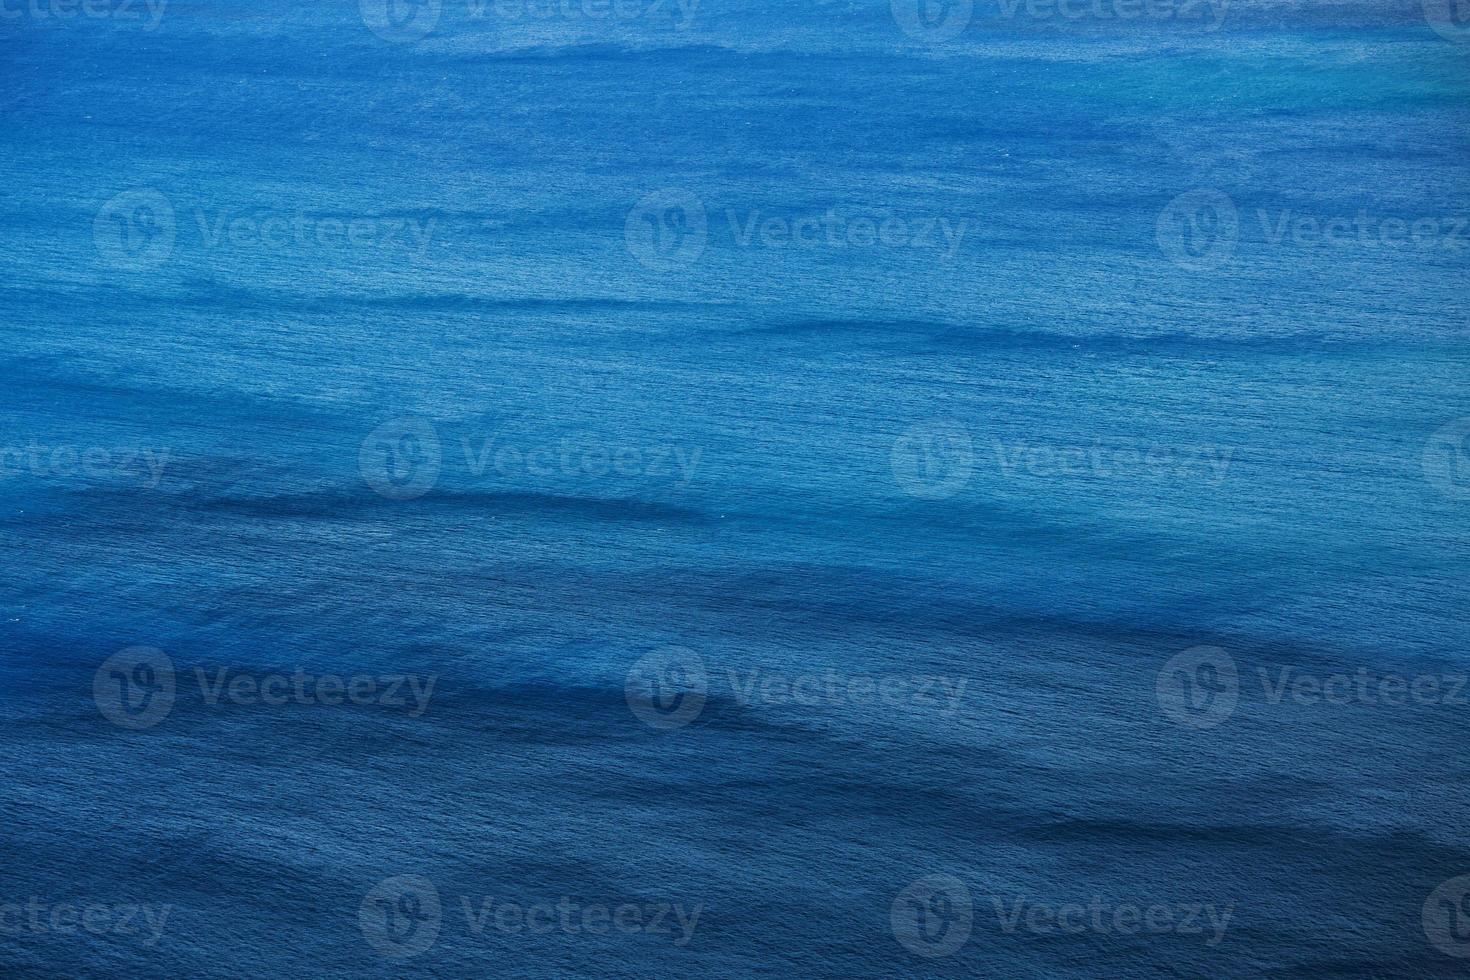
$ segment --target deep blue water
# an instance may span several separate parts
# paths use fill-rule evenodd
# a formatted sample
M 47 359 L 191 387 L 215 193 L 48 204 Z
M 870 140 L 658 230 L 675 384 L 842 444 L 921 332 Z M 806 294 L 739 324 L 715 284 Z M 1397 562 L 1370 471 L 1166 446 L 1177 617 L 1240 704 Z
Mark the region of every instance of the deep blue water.
M 1470 576 L 1470 44 L 1415 3 L 1243 3 L 1125 21 L 982 3 L 935 5 L 916 22 L 899 3 L 726 0 L 551 7 L 444 0 L 386 14 L 358 3 L 102 2 L 72 16 L 10 0 L 0 24 L 0 222 L 8 263 L 0 289 L 0 708 L 8 777 L 0 785 L 0 975 L 21 977 L 564 976 L 1422 977 L 1463 975 L 1470 945 L 1470 762 L 1466 581 Z M 220 669 L 250 687 L 275 674 L 433 678 L 429 699 L 209 698 Z M 566 903 L 625 915 L 542 928 L 495 926 L 494 910 Z M 1395 677 L 1421 682 L 1417 697 L 1381 697 Z

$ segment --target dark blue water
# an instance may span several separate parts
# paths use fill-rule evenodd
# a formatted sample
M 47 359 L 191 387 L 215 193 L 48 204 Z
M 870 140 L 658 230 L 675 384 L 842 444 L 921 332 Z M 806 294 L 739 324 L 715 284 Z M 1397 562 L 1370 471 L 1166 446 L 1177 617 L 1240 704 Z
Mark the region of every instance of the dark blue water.
M 1007 5 L 762 2 L 405 5 L 94 1 L 87 10 L 10 4 L 0 20 L 0 222 L 8 263 L 0 291 L 0 672 L 7 778 L 0 786 L 0 974 L 19 977 L 572 976 L 1412 977 L 1461 975 L 1470 951 L 1470 802 L 1467 575 L 1470 571 L 1470 47 L 1433 5 L 1239 3 L 1123 19 Z M 354 702 L 319 676 L 376 679 Z

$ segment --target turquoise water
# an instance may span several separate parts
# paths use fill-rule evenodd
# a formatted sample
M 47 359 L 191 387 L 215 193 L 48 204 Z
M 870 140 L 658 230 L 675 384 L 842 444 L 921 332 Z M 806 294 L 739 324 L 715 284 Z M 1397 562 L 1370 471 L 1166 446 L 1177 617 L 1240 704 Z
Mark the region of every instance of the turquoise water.
M 1230 4 L 1221 18 L 1062 19 L 983 5 L 953 38 L 907 33 L 887 3 L 640 5 L 637 16 L 508 16 L 445 0 L 423 37 L 385 41 L 372 6 L 168 4 L 159 15 L 0 19 L 7 279 L 1 287 L 0 538 L 12 560 L 0 586 L 0 673 L 12 776 L 1 790 L 0 967 L 13 976 L 763 976 L 1450 976 L 1461 968 L 1455 903 L 1435 889 L 1469 871 L 1462 703 L 1470 529 L 1465 269 L 1470 253 L 1467 46 L 1440 37 L 1417 6 Z M 210 699 L 195 669 L 254 679 L 295 673 L 435 678 L 428 705 Z M 562 900 L 700 912 L 691 931 L 486 928 L 481 902 L 553 905 Z M 137 645 L 164 651 L 177 676 L 171 709 L 141 729 L 111 721 L 104 696 L 114 653 Z M 1224 929 L 1056 929 L 1006 917 L 1030 906 L 1229 910 Z M 1222 649 L 1238 674 L 1230 712 L 1169 701 L 1176 654 Z M 44 918 L 61 903 L 168 908 L 161 930 L 71 929 Z M 629 694 L 649 660 L 671 648 L 692 720 Z M 1366 684 L 1336 701 L 1279 684 L 1361 672 Z M 1369 700 L 1385 676 L 1435 679 L 1434 697 Z M 935 875 L 952 885 L 911 933 L 912 888 Z M 884 681 L 908 685 L 888 703 L 861 692 Z

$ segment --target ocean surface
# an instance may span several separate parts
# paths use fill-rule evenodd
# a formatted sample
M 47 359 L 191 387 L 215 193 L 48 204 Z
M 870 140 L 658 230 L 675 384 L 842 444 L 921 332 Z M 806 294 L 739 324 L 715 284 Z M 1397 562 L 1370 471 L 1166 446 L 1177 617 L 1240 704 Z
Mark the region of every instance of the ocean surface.
M 1417 2 L 1046 3 L 507 0 L 284 4 L 276 0 L 9 0 L 0 12 L 0 548 L 0 749 L 0 975 L 7 977 L 1462 977 L 1470 954 L 1470 600 L 1470 22 Z

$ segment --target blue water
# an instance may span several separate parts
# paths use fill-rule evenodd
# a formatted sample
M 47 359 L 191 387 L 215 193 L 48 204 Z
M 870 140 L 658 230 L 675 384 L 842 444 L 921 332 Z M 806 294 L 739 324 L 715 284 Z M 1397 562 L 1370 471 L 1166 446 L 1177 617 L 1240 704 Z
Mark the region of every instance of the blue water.
M 0 288 L 1 744 L 10 763 L 0 790 L 0 974 L 19 977 L 568 976 L 1425 977 L 1463 973 L 1422 919 L 1432 891 L 1470 869 L 1470 704 L 1272 699 L 1261 674 L 1455 676 L 1469 670 L 1470 461 L 1436 435 L 1470 414 L 1470 230 L 1470 46 L 1438 35 L 1416 3 L 1232 3 L 1221 22 L 1008 16 L 987 0 L 955 38 L 906 35 L 886 2 L 652 4 L 635 16 L 506 17 L 447 0 L 423 37 L 385 41 L 356 3 L 171 2 L 158 19 L 21 13 L 0 21 L 0 218 L 8 269 Z M 207 703 L 194 669 L 435 677 L 429 706 Z M 465 906 L 466 902 L 699 907 L 693 932 L 473 929 Z M 1230 907 L 1225 933 L 1006 928 L 1014 902 Z M 173 709 L 150 728 L 112 724 L 93 693 L 100 664 L 135 645 L 165 651 L 179 676 Z M 1160 669 L 1199 645 L 1227 650 L 1241 677 L 1235 711 L 1210 728 L 1178 723 L 1161 704 Z M 670 645 L 708 673 L 703 710 L 681 727 L 649 726 L 629 707 L 629 670 Z M 954 704 L 748 695 L 738 678 L 833 674 L 842 680 L 935 677 L 964 688 Z M 901 891 L 936 874 L 965 884 L 969 940 L 918 954 L 893 922 Z M 429 882 L 443 904 L 436 938 L 423 950 L 371 941 L 374 888 L 403 875 Z M 1239 214 L 1227 257 L 1171 250 L 1159 216 L 1195 190 L 1224 194 Z M 65 929 L 6 910 L 29 903 L 169 908 L 162 931 Z M 1327 243 L 1281 229 L 1358 215 L 1436 222 L 1432 241 Z M 834 210 L 850 218 L 903 218 L 907 243 L 789 241 L 791 227 Z M 646 229 L 639 202 L 667 189 L 703 210 L 656 211 Z M 1190 235 L 1221 236 L 1214 211 Z

